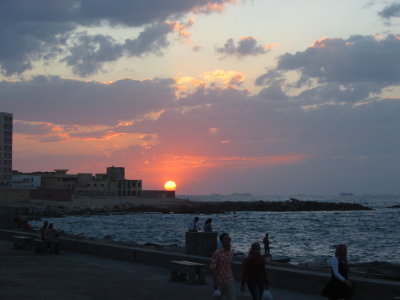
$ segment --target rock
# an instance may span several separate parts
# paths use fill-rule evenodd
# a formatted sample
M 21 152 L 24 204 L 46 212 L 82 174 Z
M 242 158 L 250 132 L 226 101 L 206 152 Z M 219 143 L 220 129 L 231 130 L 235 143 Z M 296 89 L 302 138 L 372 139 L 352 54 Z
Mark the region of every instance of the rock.
M 396 205 L 394 205 L 387 208 L 400 208 L 400 204 Z

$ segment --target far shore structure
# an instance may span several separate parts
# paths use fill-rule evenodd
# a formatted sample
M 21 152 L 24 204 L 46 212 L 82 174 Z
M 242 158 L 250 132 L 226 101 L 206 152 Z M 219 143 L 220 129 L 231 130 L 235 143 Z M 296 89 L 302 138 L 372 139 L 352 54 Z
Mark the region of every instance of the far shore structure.
M 11 188 L 0 190 L 0 194 L 1 198 L 7 198 L 10 200 L 25 200 L 32 199 L 58 201 L 69 201 L 73 198 L 92 197 L 130 197 L 134 196 L 147 197 L 175 197 L 175 191 L 165 190 L 142 190 L 142 180 L 131 180 L 125 178 L 125 168 L 112 166 L 106 168 L 106 173 L 86 173 L 68 174 L 68 169 L 57 169 L 51 172 L 39 172 L 25 173 L 13 171 L 12 175 Z

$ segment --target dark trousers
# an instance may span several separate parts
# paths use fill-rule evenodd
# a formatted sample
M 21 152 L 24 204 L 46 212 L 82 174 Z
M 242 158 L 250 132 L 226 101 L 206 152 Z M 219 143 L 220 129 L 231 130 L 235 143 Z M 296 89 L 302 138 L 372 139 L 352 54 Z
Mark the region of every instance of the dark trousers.
M 265 286 L 264 282 L 260 281 L 248 281 L 247 284 L 249 290 L 252 296 L 253 300 L 261 300 L 264 292 Z

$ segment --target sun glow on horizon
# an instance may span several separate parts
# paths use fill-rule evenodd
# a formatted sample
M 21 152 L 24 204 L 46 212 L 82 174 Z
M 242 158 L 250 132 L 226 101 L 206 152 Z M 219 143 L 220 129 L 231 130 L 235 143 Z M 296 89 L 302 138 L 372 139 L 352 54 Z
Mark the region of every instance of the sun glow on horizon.
M 168 191 L 175 191 L 176 187 L 176 183 L 173 181 L 167 181 L 164 185 L 164 189 Z

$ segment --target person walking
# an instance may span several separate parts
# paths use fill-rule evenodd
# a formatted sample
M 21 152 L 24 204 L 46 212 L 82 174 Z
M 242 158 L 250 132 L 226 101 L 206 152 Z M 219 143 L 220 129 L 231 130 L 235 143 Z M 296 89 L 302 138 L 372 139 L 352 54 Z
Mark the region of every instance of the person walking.
M 243 264 L 243 274 L 241 284 L 241 291 L 244 292 L 246 283 L 253 300 L 261 300 L 263 296 L 265 290 L 269 288 L 269 283 L 265 266 L 266 266 L 266 260 L 264 255 L 261 255 L 261 248 L 259 243 L 255 241 L 251 246 L 248 256 L 244 259 Z
M 219 238 L 221 242 L 222 247 L 218 249 L 214 252 L 210 266 L 213 276 L 213 285 L 215 293 L 220 295 L 218 299 L 231 300 L 236 300 L 236 296 L 234 279 L 232 269 L 233 257 L 233 253 L 231 250 L 231 239 L 228 233 L 222 233 Z
M 331 258 L 330 262 L 331 270 L 331 278 L 325 286 L 322 291 L 322 295 L 332 300 L 345 299 L 350 299 L 353 295 L 354 287 L 354 283 L 348 279 L 348 274 L 347 251 L 347 246 L 343 244 L 339 244 L 336 248 L 335 252 L 335 256 Z

